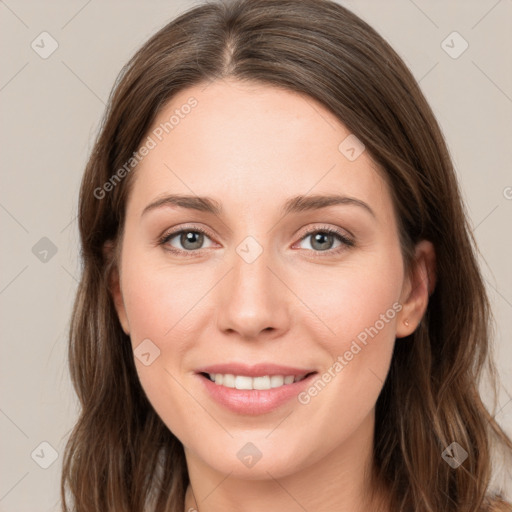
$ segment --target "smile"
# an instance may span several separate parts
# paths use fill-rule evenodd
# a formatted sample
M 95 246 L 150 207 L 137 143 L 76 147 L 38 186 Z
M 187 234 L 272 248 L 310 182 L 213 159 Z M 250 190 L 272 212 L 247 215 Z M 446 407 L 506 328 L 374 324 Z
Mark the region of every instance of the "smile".
M 308 374 L 298 376 L 290 375 L 267 375 L 255 377 L 240 375 L 213 373 L 204 373 L 209 379 L 217 385 L 229 388 L 235 388 L 241 390 L 267 390 L 280 387 L 294 383 L 303 380 Z
M 219 405 L 223 408 L 238 414 L 249 415 L 260 415 L 274 411 L 291 402 L 297 406 L 298 402 L 294 398 L 311 384 L 318 372 L 310 368 L 301 368 L 264 363 L 253 365 L 234 363 L 229 363 L 209 366 L 196 369 L 195 374 L 199 380 L 206 397 Z

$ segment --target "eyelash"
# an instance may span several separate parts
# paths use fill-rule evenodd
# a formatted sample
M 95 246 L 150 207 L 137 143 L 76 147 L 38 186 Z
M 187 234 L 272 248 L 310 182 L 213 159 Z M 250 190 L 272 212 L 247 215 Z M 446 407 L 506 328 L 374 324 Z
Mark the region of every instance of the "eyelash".
M 320 228 L 316 228 L 307 232 L 301 237 L 301 241 L 311 235 L 321 233 L 326 233 L 330 235 L 334 235 L 343 245 L 335 249 L 331 249 L 324 251 L 309 250 L 315 253 L 314 257 L 322 257 L 323 254 L 327 254 L 331 256 L 337 254 L 342 251 L 355 246 L 355 241 L 346 236 L 339 231 L 329 226 L 321 226 Z M 208 231 L 198 227 L 186 227 L 163 235 L 158 241 L 158 245 L 163 246 L 176 236 L 188 232 L 201 233 L 210 238 L 213 238 Z M 182 255 L 185 257 L 196 257 L 197 253 L 201 251 L 201 249 L 191 250 L 188 251 L 177 249 L 173 247 L 169 248 L 168 247 L 164 249 L 175 254 Z

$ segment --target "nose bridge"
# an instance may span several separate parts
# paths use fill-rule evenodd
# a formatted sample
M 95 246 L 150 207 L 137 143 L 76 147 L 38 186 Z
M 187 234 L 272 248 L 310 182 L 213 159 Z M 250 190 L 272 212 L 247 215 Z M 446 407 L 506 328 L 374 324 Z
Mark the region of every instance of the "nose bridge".
M 248 235 L 235 249 L 230 264 L 232 268 L 220 291 L 222 304 L 219 310 L 219 327 L 224 330 L 232 330 L 236 331 L 245 338 L 256 338 L 260 332 L 270 328 L 281 330 L 286 322 L 286 296 L 284 290 L 280 290 L 283 286 L 270 269 L 276 266 L 272 256 L 272 251 L 263 246 L 257 239 Z

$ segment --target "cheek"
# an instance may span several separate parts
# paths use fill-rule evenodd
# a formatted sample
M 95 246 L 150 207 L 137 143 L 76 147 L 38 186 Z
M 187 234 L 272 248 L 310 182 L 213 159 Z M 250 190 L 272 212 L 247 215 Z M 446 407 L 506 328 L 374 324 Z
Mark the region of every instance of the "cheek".
M 320 327 L 317 319 L 310 315 L 311 320 L 304 323 L 309 332 L 309 336 L 326 355 L 325 364 L 316 381 L 298 400 L 306 406 L 314 408 L 322 423 L 332 425 L 332 435 L 336 436 L 339 423 L 333 420 L 339 413 L 345 428 L 356 427 L 374 406 L 386 378 L 395 342 L 397 316 L 403 306 L 398 302 L 403 279 L 401 259 L 391 257 L 375 261 L 370 265 L 361 265 L 338 269 L 336 279 L 317 279 L 315 288 L 310 282 L 305 283 L 301 291 L 305 303 L 317 313 L 322 322 Z
M 155 266 L 154 261 L 145 263 L 143 259 L 133 258 L 124 265 L 123 288 L 126 311 L 129 319 L 132 342 L 135 344 L 146 338 L 154 339 L 159 344 L 167 344 L 172 339 L 176 341 L 187 337 L 180 336 L 180 332 L 187 331 L 196 318 L 201 306 L 200 300 L 207 290 L 204 280 L 204 276 L 194 275 L 195 271 L 189 266 L 185 272 L 183 267 L 172 268 Z
M 365 339 L 394 340 L 396 317 L 402 306 L 398 302 L 402 287 L 403 271 L 400 257 L 393 252 L 378 259 L 366 260 L 325 272 L 318 272 L 313 277 L 297 282 L 296 290 L 305 303 L 317 316 L 304 315 L 303 319 L 310 318 L 315 319 L 305 323 L 310 329 L 311 338 L 322 344 L 333 357 L 348 350 L 353 340 L 358 339 L 364 344 Z M 317 325 L 321 320 L 321 330 Z M 318 335 L 320 331 L 322 335 L 320 340 Z
M 130 327 L 130 335 L 138 377 L 148 399 L 159 416 L 173 433 L 185 444 L 190 443 L 190 424 L 203 424 L 212 429 L 216 426 L 209 416 L 204 414 L 187 390 L 187 384 L 183 377 L 183 368 L 185 364 L 187 352 L 192 342 L 191 329 L 198 324 L 198 301 L 205 292 L 204 280 L 191 279 L 190 271 L 185 272 L 179 267 L 173 271 L 169 268 L 156 267 L 154 262 L 144 261 L 144 256 L 138 257 L 134 250 L 132 259 L 126 258 L 123 264 L 123 294 Z M 146 365 L 143 358 L 137 356 L 142 353 L 149 353 L 150 363 Z

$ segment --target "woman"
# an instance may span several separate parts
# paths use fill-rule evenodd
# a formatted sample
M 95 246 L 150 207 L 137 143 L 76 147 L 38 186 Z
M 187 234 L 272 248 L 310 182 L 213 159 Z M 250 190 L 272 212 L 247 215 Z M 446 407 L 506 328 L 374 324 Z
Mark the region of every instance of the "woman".
M 115 89 L 81 185 L 79 213 L 83 269 L 70 329 L 70 369 L 83 410 L 67 444 L 62 479 L 63 505 L 67 486 L 77 511 L 292 510 L 469 511 L 511 510 L 500 490 L 490 483 L 492 446 L 510 456 L 512 443 L 483 405 L 477 386 L 485 364 L 495 376 L 490 357 L 489 306 L 450 158 L 438 124 L 410 72 L 389 45 L 368 25 L 346 9 L 328 0 L 240 0 L 206 3 L 185 13 L 154 35 L 126 65 Z

